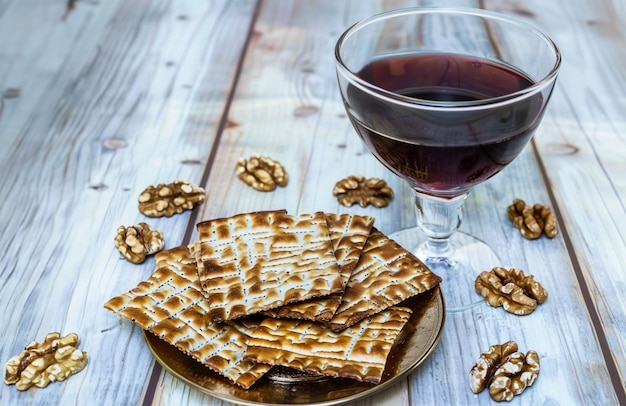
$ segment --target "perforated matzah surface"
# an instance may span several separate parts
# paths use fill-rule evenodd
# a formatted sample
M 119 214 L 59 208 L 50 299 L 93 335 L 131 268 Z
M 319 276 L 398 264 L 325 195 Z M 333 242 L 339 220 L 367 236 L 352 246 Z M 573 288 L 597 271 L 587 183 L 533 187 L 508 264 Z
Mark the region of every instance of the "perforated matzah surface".
M 326 213 L 325 215 L 329 230 L 329 234 L 340 271 L 342 284 L 345 287 L 353 270 L 356 265 L 374 222 L 374 217 L 343 214 Z M 272 317 L 280 317 L 322 321 L 330 320 L 341 303 L 343 292 L 319 298 L 315 298 L 302 302 L 287 305 L 265 312 Z
M 236 329 L 224 323 L 207 323 L 208 305 L 200 290 L 198 280 L 195 256 L 190 247 L 178 247 L 155 255 L 158 269 L 145 281 L 129 292 L 112 298 L 105 304 L 105 308 L 132 321 L 144 329 L 151 332 L 242 387 L 248 388 L 270 368 L 265 365 L 241 360 L 246 347 L 247 336 Z
M 323 324 L 310 321 L 287 319 L 266 319 L 253 333 L 248 342 L 248 347 L 244 358 L 258 362 L 285 366 L 312 373 L 355 379 L 362 381 L 376 383 L 380 382 L 389 352 L 396 338 L 410 317 L 411 309 L 392 307 L 340 332 L 334 332 Z
M 283 211 L 271 211 L 237 215 L 229 218 L 211 220 L 199 224 L 198 270 L 201 287 L 209 302 L 211 320 L 216 321 L 230 320 L 292 303 L 343 291 L 343 285 L 325 217 L 322 212 L 291 217 Z
M 365 245 L 360 258 L 349 280 L 340 305 L 335 314 L 329 323 L 333 329 L 338 330 L 345 328 L 368 316 L 379 312 L 404 300 L 437 286 L 441 281 L 440 277 L 432 273 L 429 268 L 413 255 L 398 244 L 373 227 L 372 231 Z

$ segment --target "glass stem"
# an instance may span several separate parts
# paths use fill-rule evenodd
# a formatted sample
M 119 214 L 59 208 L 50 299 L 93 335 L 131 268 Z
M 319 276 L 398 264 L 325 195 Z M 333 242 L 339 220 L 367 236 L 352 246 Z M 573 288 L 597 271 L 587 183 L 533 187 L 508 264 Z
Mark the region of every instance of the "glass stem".
M 419 247 L 417 254 L 419 258 L 426 262 L 435 263 L 445 262 L 448 266 L 454 266 L 454 261 L 450 258 L 453 252 L 453 248 L 449 241 L 450 236 L 458 229 L 462 219 L 462 209 L 464 201 L 467 197 L 467 193 L 449 199 L 423 194 L 415 191 L 416 199 L 417 220 L 419 226 L 427 236 L 426 242 Z

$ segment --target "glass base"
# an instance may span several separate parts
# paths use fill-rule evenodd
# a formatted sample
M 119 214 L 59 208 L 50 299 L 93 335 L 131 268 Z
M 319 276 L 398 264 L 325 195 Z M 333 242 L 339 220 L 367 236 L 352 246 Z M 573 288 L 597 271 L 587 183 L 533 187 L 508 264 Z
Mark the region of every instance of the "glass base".
M 447 312 L 457 312 L 472 308 L 484 302 L 484 298 L 475 291 L 474 285 L 476 277 L 483 271 L 490 271 L 493 267 L 501 266 L 501 262 L 493 250 L 484 242 L 468 234 L 457 231 L 450 237 L 451 250 L 448 256 L 427 257 L 422 246 L 427 240 L 420 228 L 416 227 L 403 230 L 388 235 L 405 248 L 413 253 L 421 260 L 436 274 L 442 278 L 441 288 Z

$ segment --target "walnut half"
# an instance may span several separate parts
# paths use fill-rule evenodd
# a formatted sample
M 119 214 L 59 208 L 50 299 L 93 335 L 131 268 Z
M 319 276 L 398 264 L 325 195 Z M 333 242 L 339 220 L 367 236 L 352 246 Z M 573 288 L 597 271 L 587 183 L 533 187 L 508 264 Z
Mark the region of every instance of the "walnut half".
M 32 342 L 26 346 L 24 351 L 10 359 L 6 365 L 4 383 L 9 384 L 15 384 L 17 389 L 21 391 L 26 390 L 33 386 L 43 388 L 51 382 L 62 381 L 82 370 L 87 365 L 87 353 L 76 348 L 78 341 L 78 335 L 71 333 L 62 338 L 57 332 L 47 335 L 42 343 Z
M 475 291 L 485 297 L 488 304 L 494 307 L 498 307 L 502 306 L 506 311 L 517 315 L 527 315 L 534 311 L 538 304 L 544 303 L 548 296 L 548 292 L 539 282 L 535 281 L 532 275 L 526 276 L 523 271 L 515 268 L 510 269 L 506 269 L 502 267 L 496 267 L 489 271 L 485 271 L 479 274 L 475 281 Z
M 239 159 L 236 166 L 236 173 L 239 178 L 254 189 L 260 191 L 273 191 L 278 186 L 285 187 L 288 182 L 288 175 L 283 165 L 279 162 L 271 158 L 257 155 L 252 155 L 247 161 L 244 157 Z
M 496 401 L 510 401 L 513 397 L 522 393 L 525 389 L 533 384 L 538 376 L 540 368 L 540 362 L 539 355 L 534 351 L 530 350 L 525 354 L 518 352 L 509 355 L 495 371 L 489 387 L 490 396 Z
M 477 362 L 470 370 L 469 377 L 471 390 L 475 393 L 479 393 L 488 386 L 491 398 L 496 401 L 510 401 L 513 397 L 522 393 L 525 389 L 533 384 L 538 376 L 540 368 L 540 360 L 537 352 L 530 350 L 525 354 L 519 352 L 517 342 L 509 341 L 505 343 L 493 345 L 486 351 L 481 354 Z
M 140 212 L 149 217 L 170 217 L 175 214 L 179 214 L 186 210 L 190 210 L 205 201 L 205 190 L 191 183 L 177 180 L 169 184 L 159 184 L 156 186 L 149 186 L 138 197 Z
M 522 199 L 516 198 L 511 205 L 507 207 L 507 215 L 515 227 L 519 229 L 523 237 L 527 239 L 538 239 L 543 233 L 549 238 L 554 238 L 558 233 L 556 216 L 548 206 L 538 203 L 531 206 L 527 205 Z
M 474 393 L 478 393 L 485 389 L 496 370 L 505 358 L 518 350 L 517 342 L 509 341 L 503 344 L 497 344 L 490 346 L 488 350 L 481 353 L 477 362 L 471 369 L 469 374 L 470 380 L 470 388 Z
M 384 180 L 377 178 L 371 178 L 367 179 L 362 176 L 351 175 L 347 178 L 341 180 L 336 183 L 333 190 L 333 195 L 336 196 L 340 204 L 349 207 L 357 202 L 361 207 L 365 207 L 370 204 L 376 207 L 381 208 L 388 205 L 388 200 L 393 198 L 393 190 L 388 186 Z
M 141 263 L 146 260 L 147 255 L 153 254 L 162 250 L 164 246 L 164 239 L 161 230 L 152 230 L 147 223 L 142 222 L 136 225 L 127 227 L 123 226 L 118 227 L 115 239 L 115 245 L 119 252 L 128 260 L 133 263 Z

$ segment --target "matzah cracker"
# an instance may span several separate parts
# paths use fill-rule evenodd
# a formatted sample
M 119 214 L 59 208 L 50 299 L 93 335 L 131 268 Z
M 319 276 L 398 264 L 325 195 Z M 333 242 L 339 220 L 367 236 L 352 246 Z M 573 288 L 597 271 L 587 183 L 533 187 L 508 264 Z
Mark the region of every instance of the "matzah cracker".
M 363 247 L 369 235 L 374 222 L 374 217 L 345 214 L 326 213 L 325 215 L 334 252 L 340 270 L 342 285 L 344 289 L 354 268 L 358 261 Z M 323 321 L 329 321 L 332 317 L 341 303 L 343 291 L 325 297 L 312 299 L 302 302 L 291 304 L 265 312 L 269 316 L 277 318 L 290 318 Z
M 287 215 L 283 210 L 242 214 L 227 218 L 212 220 L 198 224 L 199 235 L 197 260 L 200 285 L 209 302 L 211 321 L 229 320 L 312 298 L 342 292 L 344 288 L 329 233 L 325 215 L 321 212 L 296 216 Z
M 242 360 L 248 337 L 229 325 L 222 323 L 207 323 L 208 304 L 200 291 L 195 256 L 190 247 L 178 247 L 155 255 L 158 269 L 145 281 L 129 292 L 110 299 L 104 306 L 113 312 L 130 320 L 186 353 L 198 361 L 244 388 L 248 388 L 269 370 L 268 366 Z
M 411 253 L 375 228 L 374 227 L 366 243 L 360 258 L 348 282 L 339 308 L 329 323 L 332 329 L 337 331 L 350 326 L 362 319 L 376 313 L 436 286 L 441 282 L 441 278 L 430 271 L 430 269 Z
M 310 321 L 287 319 L 266 319 L 254 332 L 248 342 L 248 346 L 244 358 L 256 362 L 284 366 L 315 374 L 355 379 L 363 382 L 380 383 L 385 368 L 386 360 L 396 338 L 410 318 L 411 310 L 407 308 L 391 307 L 352 326 L 339 332 L 334 332 L 324 324 Z

